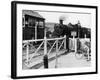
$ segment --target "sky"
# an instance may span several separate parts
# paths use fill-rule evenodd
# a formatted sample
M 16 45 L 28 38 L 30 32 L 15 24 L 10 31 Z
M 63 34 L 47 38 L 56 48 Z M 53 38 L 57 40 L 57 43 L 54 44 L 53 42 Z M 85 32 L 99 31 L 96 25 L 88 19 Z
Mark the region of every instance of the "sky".
M 36 11 L 45 18 L 45 22 L 50 22 L 59 23 L 59 19 L 61 16 L 65 17 L 65 19 L 63 23 L 66 24 L 68 24 L 70 21 L 72 24 L 76 24 L 79 20 L 80 22 L 83 28 L 84 27 L 90 28 L 91 26 L 91 14 L 75 13 L 73 13 L 69 12 L 71 13 L 67 12 L 66 13 L 64 12 L 65 13 L 61 12 L 52 12 L 40 11 Z

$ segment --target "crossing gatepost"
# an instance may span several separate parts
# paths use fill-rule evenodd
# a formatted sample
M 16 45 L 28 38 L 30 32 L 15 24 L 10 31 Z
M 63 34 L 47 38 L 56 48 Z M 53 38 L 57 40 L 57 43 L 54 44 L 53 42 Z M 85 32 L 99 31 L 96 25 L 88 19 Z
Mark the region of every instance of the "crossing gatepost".
M 29 64 L 29 42 L 27 42 L 26 50 L 26 54 L 27 64 Z
M 55 68 L 59 67 L 58 66 L 58 55 L 57 55 L 59 50 L 58 49 L 58 40 L 56 40 L 56 54 L 55 59 L 56 57 Z
M 48 60 L 47 47 L 47 41 L 46 34 L 46 30 L 45 30 L 44 43 L 44 56 L 43 60 L 44 64 L 44 68 L 48 68 Z
M 77 53 L 77 39 L 75 39 L 75 53 Z
M 75 31 L 72 31 L 71 34 L 73 37 L 73 41 L 75 53 L 77 52 L 77 39 L 75 39 L 76 33 Z
M 64 42 L 64 48 L 66 51 L 66 35 L 64 35 L 64 39 L 65 37 Z
M 66 47 L 68 53 L 69 51 L 69 36 L 66 36 L 65 34 L 66 40 Z
M 87 53 L 88 57 L 87 61 L 91 60 L 90 59 L 89 54 L 89 49 L 88 47 Z

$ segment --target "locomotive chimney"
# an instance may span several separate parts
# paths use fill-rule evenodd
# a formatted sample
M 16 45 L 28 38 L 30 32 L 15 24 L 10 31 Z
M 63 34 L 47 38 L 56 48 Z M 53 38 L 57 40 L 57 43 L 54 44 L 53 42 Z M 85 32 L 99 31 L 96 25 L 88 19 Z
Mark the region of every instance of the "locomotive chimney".
M 63 25 L 63 19 L 62 21 L 60 18 L 59 23 Z
M 59 23 L 63 25 L 63 21 L 67 18 L 63 15 L 59 17 Z

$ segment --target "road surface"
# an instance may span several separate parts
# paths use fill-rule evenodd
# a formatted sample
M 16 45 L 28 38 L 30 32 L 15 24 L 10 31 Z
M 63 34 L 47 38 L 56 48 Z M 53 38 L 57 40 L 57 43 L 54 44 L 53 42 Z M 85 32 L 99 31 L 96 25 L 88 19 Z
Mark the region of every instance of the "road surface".
M 84 57 L 82 59 L 78 59 L 75 57 L 75 53 L 74 52 L 70 52 L 72 53 L 69 53 L 65 55 L 63 55 L 57 59 L 58 65 L 57 63 L 57 68 L 65 68 L 78 67 L 87 67 L 91 66 L 91 61 L 87 61 Z M 54 60 L 49 62 L 49 68 L 55 68 L 56 63 L 56 59 Z M 42 69 L 45 67 L 43 66 L 41 67 L 39 68 Z

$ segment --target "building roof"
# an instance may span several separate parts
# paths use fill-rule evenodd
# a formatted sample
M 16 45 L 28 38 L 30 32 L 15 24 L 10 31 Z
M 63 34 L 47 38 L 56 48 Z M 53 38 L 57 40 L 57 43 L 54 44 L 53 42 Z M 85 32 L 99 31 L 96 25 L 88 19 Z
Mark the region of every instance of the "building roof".
M 39 18 L 44 19 L 39 13 L 31 10 L 23 10 L 23 14 L 22 12 L 23 15 L 28 15 L 33 16 Z

